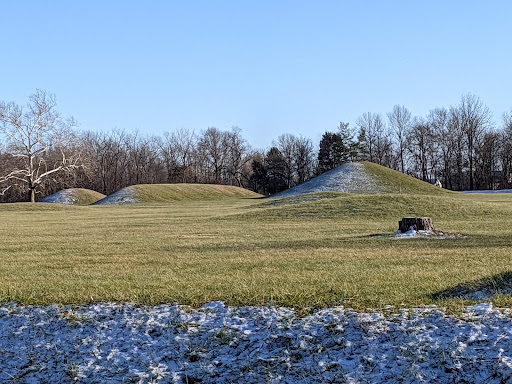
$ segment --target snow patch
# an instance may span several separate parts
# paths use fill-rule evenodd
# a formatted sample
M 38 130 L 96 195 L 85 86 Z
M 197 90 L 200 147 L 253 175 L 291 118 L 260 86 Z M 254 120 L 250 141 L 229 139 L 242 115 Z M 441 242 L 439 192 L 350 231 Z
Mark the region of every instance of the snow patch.
M 410 227 L 410 229 L 406 232 L 402 232 L 399 230 L 395 233 L 392 236 L 396 239 L 418 238 L 419 237 L 435 239 L 449 239 L 464 238 L 468 236 L 457 234 L 451 234 L 445 233 L 441 231 L 423 230 L 415 230 L 414 227 Z
M 499 310 L 488 304 L 471 305 L 459 319 L 434 306 L 401 310 L 396 314 L 390 306 L 383 312 L 359 313 L 340 307 L 319 310 L 310 316 L 299 318 L 292 309 L 271 307 L 229 307 L 220 302 L 212 302 L 196 310 L 185 306 L 165 305 L 150 307 L 104 303 L 85 306 L 59 306 L 37 307 L 9 304 L 0 306 L 0 381 L 39 382 L 43 378 L 49 382 L 76 382 L 83 383 L 106 382 L 169 383 L 197 382 L 206 383 L 232 382 L 239 383 L 284 382 L 288 383 L 365 382 L 377 383 L 436 382 L 504 383 L 512 380 L 512 309 Z
M 448 239 L 452 239 L 465 238 L 468 236 L 460 234 L 451 234 L 440 231 L 415 230 L 412 226 L 407 232 L 402 232 L 399 230 L 392 234 L 385 234 L 373 235 L 370 237 L 391 237 L 394 239 L 402 239 L 421 238 L 441 240 Z
M 42 199 L 38 202 L 45 203 L 50 203 L 63 204 L 72 205 L 76 203 L 78 199 L 75 195 L 73 189 L 65 189 Z
M 138 203 L 141 201 L 136 197 L 137 193 L 134 187 L 126 187 L 116 192 L 93 204 L 94 205 L 111 205 L 132 204 Z

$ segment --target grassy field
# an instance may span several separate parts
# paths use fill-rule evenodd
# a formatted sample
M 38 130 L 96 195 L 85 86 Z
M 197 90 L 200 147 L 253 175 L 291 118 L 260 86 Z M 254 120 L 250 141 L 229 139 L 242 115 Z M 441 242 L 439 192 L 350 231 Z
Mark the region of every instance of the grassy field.
M 480 285 L 511 284 L 502 276 L 509 276 L 512 268 L 512 195 L 415 194 L 356 195 L 327 193 L 275 200 L 252 198 L 229 198 L 217 200 L 186 200 L 166 203 L 117 206 L 64 206 L 53 204 L 2 204 L 0 208 L 0 302 L 16 301 L 22 304 L 81 303 L 108 301 L 154 304 L 172 302 L 196 306 L 212 300 L 222 300 L 234 305 L 283 305 L 305 310 L 342 304 L 358 309 L 379 308 L 389 304 L 406 307 L 434 303 L 456 309 L 473 301 L 448 297 L 441 300 L 435 294 L 459 287 L 478 289 Z M 395 239 L 387 235 L 396 232 L 399 218 L 410 216 L 431 216 L 437 229 L 467 236 L 453 239 Z M 511 296 L 500 296 L 493 300 L 496 305 L 512 306 Z

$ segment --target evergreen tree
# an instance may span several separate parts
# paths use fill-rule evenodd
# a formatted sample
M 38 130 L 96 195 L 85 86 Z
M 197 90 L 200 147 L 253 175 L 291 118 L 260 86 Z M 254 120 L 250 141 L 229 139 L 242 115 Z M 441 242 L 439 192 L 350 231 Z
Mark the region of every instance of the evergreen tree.
M 286 166 L 284 157 L 277 147 L 272 147 L 267 153 L 265 157 L 265 167 L 267 171 L 267 193 L 271 194 L 279 192 L 287 188 L 287 184 L 285 174 L 285 168 Z
M 252 174 L 250 179 L 252 190 L 262 194 L 267 194 L 268 180 L 267 170 L 264 163 L 260 160 L 254 159 L 252 163 Z
M 320 147 L 318 157 L 318 167 L 319 173 L 322 173 L 339 166 L 349 161 L 356 156 L 354 144 L 352 139 L 352 135 L 348 127 L 348 123 L 344 123 L 340 122 L 339 133 L 327 132 L 323 134 L 320 144 Z

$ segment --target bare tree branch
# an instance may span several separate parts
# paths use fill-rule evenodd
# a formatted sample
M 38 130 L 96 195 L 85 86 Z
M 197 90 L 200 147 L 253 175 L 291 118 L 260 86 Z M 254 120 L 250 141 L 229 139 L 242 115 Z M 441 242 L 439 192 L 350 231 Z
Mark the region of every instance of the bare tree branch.
M 72 119 L 64 122 L 60 119 L 59 115 L 55 110 L 56 102 L 54 96 L 38 89 L 35 94 L 31 96 L 25 109 L 13 103 L 0 103 L 0 135 L 6 138 L 7 149 L 15 159 L 20 159 L 15 168 L 5 175 L 0 177 L 0 183 L 4 184 L 9 183 L 3 193 L 14 185 L 22 184 L 29 190 L 30 200 L 35 201 L 36 188 L 52 176 L 60 172 L 71 171 L 78 168 L 78 156 L 66 156 L 63 147 L 72 142 L 73 135 L 69 128 L 76 124 Z M 50 165 L 48 158 L 55 149 L 61 152 L 61 160 L 56 163 L 53 159 Z

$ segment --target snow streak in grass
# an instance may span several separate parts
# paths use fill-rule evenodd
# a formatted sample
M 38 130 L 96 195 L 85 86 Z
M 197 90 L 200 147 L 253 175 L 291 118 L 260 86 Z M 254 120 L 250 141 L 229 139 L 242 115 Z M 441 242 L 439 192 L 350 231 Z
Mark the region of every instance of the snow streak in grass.
M 321 310 L 308 317 L 300 318 L 290 309 L 270 307 L 227 307 L 219 302 L 212 302 L 197 310 L 177 305 L 163 305 L 155 307 L 138 307 L 106 303 L 76 307 L 23 307 L 11 304 L 0 307 L 0 382 L 78 382 L 82 383 L 105 382 L 173 383 L 194 382 L 209 383 L 230 382 L 241 383 L 284 382 L 288 383 L 369 382 L 374 383 L 437 382 L 503 383 L 512 381 L 512 310 L 493 310 L 491 303 L 468 307 L 461 319 L 449 316 L 439 308 L 403 309 L 396 314 L 391 307 L 387 313 L 357 313 L 341 307 Z

